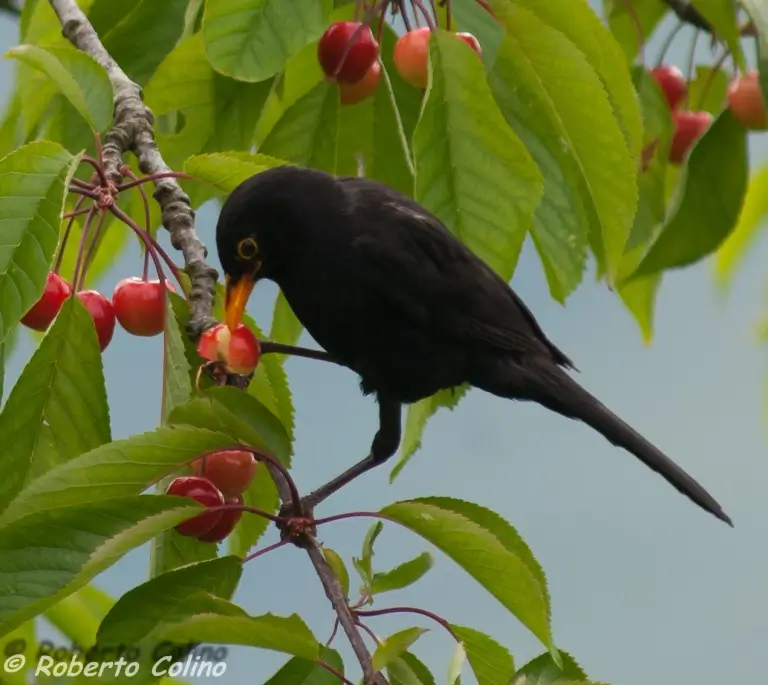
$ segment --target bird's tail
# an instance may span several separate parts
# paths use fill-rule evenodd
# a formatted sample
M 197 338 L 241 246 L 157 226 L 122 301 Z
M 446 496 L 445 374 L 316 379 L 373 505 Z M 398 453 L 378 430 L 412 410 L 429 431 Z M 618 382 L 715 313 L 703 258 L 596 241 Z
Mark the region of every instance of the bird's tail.
M 482 382 L 472 382 L 477 386 L 499 396 L 515 399 L 534 401 L 566 417 L 582 421 L 600 433 L 613 444 L 626 449 L 663 477 L 680 492 L 714 516 L 732 526 L 732 521 L 719 504 L 702 486 L 675 463 L 583 388 L 564 370 L 547 361 L 535 360 L 524 365 L 506 359 L 497 365 L 493 374 L 483 374 Z

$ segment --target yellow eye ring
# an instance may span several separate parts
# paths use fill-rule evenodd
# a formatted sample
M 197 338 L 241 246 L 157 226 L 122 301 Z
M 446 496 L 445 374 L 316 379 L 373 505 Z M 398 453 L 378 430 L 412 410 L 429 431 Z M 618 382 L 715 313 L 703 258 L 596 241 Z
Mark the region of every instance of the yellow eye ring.
M 240 241 L 237 245 L 237 249 L 238 255 L 241 259 L 249 261 L 255 258 L 258 254 L 259 250 L 257 242 L 252 238 L 247 238 Z

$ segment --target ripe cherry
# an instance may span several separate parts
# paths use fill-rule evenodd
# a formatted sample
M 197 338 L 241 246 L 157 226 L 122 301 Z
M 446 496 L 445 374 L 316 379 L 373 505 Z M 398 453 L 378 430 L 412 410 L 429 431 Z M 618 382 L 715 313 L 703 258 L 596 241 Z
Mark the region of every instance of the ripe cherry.
M 393 58 L 396 69 L 403 79 L 414 87 L 425 88 L 428 82 L 428 63 L 430 31 L 429 27 L 422 27 L 406 33 L 399 38 L 394 47 Z
M 687 85 L 686 80 L 682 72 L 676 66 L 660 66 L 651 70 L 650 73 L 659 85 L 671 110 L 675 110 L 682 102 L 687 92 Z
M 220 521 L 207 532 L 196 536 L 198 540 L 202 542 L 217 543 L 222 541 L 230 535 L 241 518 L 243 514 L 242 510 L 232 509 L 234 510 L 223 510 Z M 241 495 L 225 500 L 225 504 L 243 505 L 243 499 Z
M 675 111 L 673 115 L 675 129 L 669 153 L 669 161 L 674 164 L 682 164 L 693 146 L 704 134 L 711 124 L 713 119 L 710 113 L 702 111 Z
M 768 113 L 763 93 L 760 85 L 758 71 L 752 71 L 734 80 L 728 88 L 728 101 L 729 107 L 735 119 L 748 129 L 753 130 L 763 130 L 768 129 Z
M 459 38 L 469 45 L 481 58 L 482 55 L 482 49 L 480 44 L 476 37 L 470 33 L 465 32 L 461 32 L 456 34 L 458 38 Z
M 361 80 L 353 84 L 339 83 L 340 95 L 340 101 L 342 105 L 352 105 L 362 101 L 369 97 L 376 89 L 380 81 L 381 75 L 381 64 L 378 61 L 374 62 Z
M 157 335 L 164 330 L 164 294 L 159 280 L 145 280 L 135 277 L 120 280 L 114 291 L 112 300 L 117 320 L 126 331 L 137 336 L 149 337 Z M 166 287 L 169 292 L 176 292 L 171 283 L 166 280 Z
M 42 332 L 48 328 L 61 309 L 65 300 L 71 295 L 72 288 L 62 277 L 55 273 L 49 272 L 42 296 L 28 311 L 21 320 L 21 323 L 29 328 Z
M 205 478 L 192 476 L 176 478 L 168 488 L 166 494 L 191 498 L 208 508 L 222 506 L 225 502 L 224 498 L 215 485 Z M 222 517 L 222 511 L 202 513 L 176 526 L 176 530 L 182 535 L 195 537 L 207 533 L 219 523 Z
M 243 324 L 239 324 L 234 332 L 230 332 L 229 328 L 224 324 L 218 324 L 204 332 L 198 345 L 198 352 L 203 359 L 225 362 L 232 372 L 244 375 L 250 374 L 258 365 L 261 353 L 259 342 L 250 330 Z
M 115 325 L 115 314 L 113 306 L 110 300 L 100 293 L 94 290 L 78 291 L 77 296 L 92 316 L 95 326 L 101 351 L 103 352 L 110 343 L 114 333 Z
M 226 497 L 233 497 L 241 494 L 246 491 L 251 484 L 257 467 L 257 463 L 251 452 L 239 450 L 227 450 L 208 455 L 191 463 L 191 467 L 198 473 L 212 482 L 222 493 Z
M 325 74 L 341 83 L 355 83 L 361 80 L 374 62 L 378 59 L 380 48 L 368 26 L 364 27 L 358 22 L 337 22 L 330 25 L 320 39 L 318 45 L 318 59 Z

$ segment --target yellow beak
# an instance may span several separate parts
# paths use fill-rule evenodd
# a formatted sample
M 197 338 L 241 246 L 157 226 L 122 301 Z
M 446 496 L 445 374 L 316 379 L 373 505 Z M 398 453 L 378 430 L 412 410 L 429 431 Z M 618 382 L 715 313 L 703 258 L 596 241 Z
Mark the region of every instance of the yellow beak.
M 227 275 L 225 278 L 226 287 L 225 306 L 225 320 L 230 331 L 234 331 L 241 322 L 247 303 L 255 284 L 254 275 L 246 274 L 236 281 L 234 281 Z

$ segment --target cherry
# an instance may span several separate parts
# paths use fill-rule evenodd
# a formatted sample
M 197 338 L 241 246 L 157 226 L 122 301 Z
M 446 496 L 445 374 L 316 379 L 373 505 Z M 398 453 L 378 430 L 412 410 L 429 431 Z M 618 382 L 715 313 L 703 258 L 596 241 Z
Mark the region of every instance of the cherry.
M 469 45 L 481 58 L 482 54 L 482 49 L 480 44 L 476 37 L 470 33 L 462 32 L 455 35 Z
M 224 497 L 214 484 L 206 478 L 191 476 L 176 478 L 168 487 L 166 494 L 191 498 L 208 508 L 222 506 L 225 502 Z M 177 525 L 176 529 L 181 535 L 195 537 L 207 533 L 219 523 L 222 518 L 223 511 L 215 511 L 200 514 Z
M 362 101 L 369 97 L 376 89 L 380 81 L 381 75 L 381 66 L 379 62 L 375 61 L 361 80 L 353 84 L 339 83 L 340 95 L 340 100 L 342 105 L 351 105 Z
M 112 300 L 117 320 L 126 331 L 137 336 L 149 337 L 157 335 L 164 330 L 164 294 L 159 280 L 146 280 L 135 277 L 124 279 L 118 283 L 113 293 Z M 167 291 L 176 292 L 171 283 L 165 280 Z
M 221 511 L 221 520 L 207 532 L 196 536 L 198 540 L 202 542 L 217 543 L 222 541 L 230 535 L 242 517 L 243 511 L 241 510 L 234 509 Z M 224 504 L 243 505 L 243 497 L 239 495 L 226 500 Z
M 233 497 L 246 491 L 251 484 L 257 467 L 257 463 L 251 452 L 239 450 L 227 450 L 208 455 L 204 458 L 194 461 L 191 465 L 199 474 L 212 482 L 222 493 L 226 497 Z
M 239 324 L 234 332 L 230 332 L 229 328 L 224 324 L 217 324 L 203 333 L 198 345 L 198 354 L 205 359 L 225 362 L 231 371 L 238 374 L 249 375 L 258 365 L 261 353 L 259 342 L 250 330 L 243 324 Z
M 113 306 L 110 300 L 100 293 L 94 290 L 78 291 L 77 296 L 92 316 L 95 326 L 101 351 L 103 352 L 110 343 L 114 333 L 115 325 L 115 314 Z
M 428 63 L 430 31 L 429 27 L 422 27 L 406 33 L 399 38 L 394 47 L 393 58 L 397 71 L 405 81 L 417 88 L 426 88 L 428 81 Z
M 30 328 L 41 332 L 46 330 L 59 312 L 64 302 L 71 295 L 72 287 L 57 273 L 49 272 L 42 296 L 28 311 L 21 320 L 22 324 Z
M 659 85 L 671 110 L 675 110 L 682 103 L 687 91 L 687 85 L 686 80 L 682 72 L 676 66 L 660 66 L 651 70 L 650 73 Z
M 374 62 L 378 59 L 380 48 L 368 26 L 364 27 L 358 22 L 337 22 L 330 25 L 320 39 L 318 45 L 318 59 L 325 74 L 341 83 L 355 83 L 361 80 Z
M 760 85 L 758 71 L 752 71 L 734 80 L 728 88 L 728 105 L 735 119 L 748 129 L 753 130 L 763 130 L 768 129 L 768 113 L 763 93 Z
M 675 111 L 673 115 L 675 130 L 669 152 L 669 161 L 674 164 L 682 164 L 693 145 L 701 138 L 712 123 L 713 118 L 710 113 L 703 111 Z

